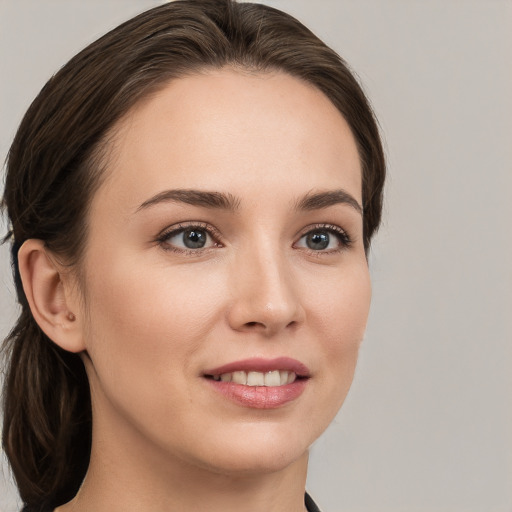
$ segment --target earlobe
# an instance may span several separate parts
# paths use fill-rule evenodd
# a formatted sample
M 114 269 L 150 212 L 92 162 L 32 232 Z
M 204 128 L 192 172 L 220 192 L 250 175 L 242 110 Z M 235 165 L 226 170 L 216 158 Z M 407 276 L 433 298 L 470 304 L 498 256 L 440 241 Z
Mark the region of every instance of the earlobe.
M 23 244 L 18 253 L 18 263 L 24 291 L 33 316 L 39 326 L 51 340 L 65 350 L 72 352 L 79 352 L 85 349 L 83 342 L 81 323 L 79 317 L 75 312 L 78 306 L 77 302 L 72 299 L 70 286 L 64 278 L 64 274 L 51 256 L 43 241 L 34 239 L 29 239 Z

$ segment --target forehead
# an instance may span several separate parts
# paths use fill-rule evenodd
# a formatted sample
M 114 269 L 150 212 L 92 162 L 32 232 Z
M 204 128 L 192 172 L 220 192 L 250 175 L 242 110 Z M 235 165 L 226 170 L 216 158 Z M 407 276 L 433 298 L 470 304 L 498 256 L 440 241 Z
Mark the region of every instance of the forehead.
M 360 201 L 361 197 L 361 167 L 355 141 L 348 125 L 339 112 L 324 94 L 309 84 L 281 72 L 256 74 L 229 69 L 222 69 L 184 77 L 173 81 L 135 106 L 116 127 L 114 141 L 110 154 L 106 181 L 98 193 L 99 200 L 107 194 L 112 201 L 117 195 L 124 208 L 135 207 L 148 197 L 166 188 L 199 188 L 228 191 L 241 196 L 249 189 L 275 191 L 285 188 L 300 195 L 306 190 L 315 189 L 344 188 Z

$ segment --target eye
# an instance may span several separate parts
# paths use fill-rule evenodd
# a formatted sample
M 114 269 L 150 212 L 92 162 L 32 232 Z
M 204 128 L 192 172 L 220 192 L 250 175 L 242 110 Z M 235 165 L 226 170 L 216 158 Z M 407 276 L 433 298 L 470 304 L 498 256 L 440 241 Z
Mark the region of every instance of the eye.
M 200 229 L 194 228 L 188 228 L 180 232 L 169 238 L 168 242 L 176 246 L 182 245 L 189 249 L 198 249 L 202 248 L 207 244 L 209 236 L 205 231 Z
M 346 232 L 337 226 L 319 226 L 314 229 L 310 229 L 308 232 L 301 236 L 299 240 L 295 245 L 296 247 L 308 249 L 308 250 L 318 252 L 333 252 L 341 250 L 348 247 L 351 243 L 351 239 Z
M 219 246 L 211 232 L 211 229 L 205 226 L 195 225 L 190 225 L 186 226 L 180 225 L 179 227 L 163 233 L 158 239 L 159 243 L 166 249 L 181 252 L 193 251 L 194 252 Z

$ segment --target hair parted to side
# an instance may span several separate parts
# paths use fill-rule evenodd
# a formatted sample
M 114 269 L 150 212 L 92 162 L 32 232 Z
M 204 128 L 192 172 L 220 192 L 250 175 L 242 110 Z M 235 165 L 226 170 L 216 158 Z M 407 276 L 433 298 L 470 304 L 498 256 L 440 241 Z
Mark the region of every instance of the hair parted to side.
M 363 230 L 366 251 L 381 219 L 385 161 L 375 118 L 364 94 L 343 60 L 293 17 L 265 5 L 221 0 L 176 0 L 148 11 L 122 24 L 80 52 L 49 80 L 25 114 L 8 154 L 6 182 L 3 203 L 13 228 L 5 239 L 12 239 L 12 255 L 18 299 L 21 306 L 20 318 L 4 343 L 3 350 L 9 359 L 3 394 L 3 446 L 12 467 L 22 500 L 27 504 L 55 507 L 72 499 L 84 478 L 90 455 L 92 418 L 88 380 L 80 356 L 61 349 L 44 334 L 33 318 L 22 288 L 17 262 L 18 249 L 28 238 L 40 239 L 78 273 L 87 236 L 88 205 L 101 183 L 109 130 L 140 100 L 172 80 L 201 70 L 231 66 L 255 72 L 281 71 L 308 82 L 323 92 L 338 109 L 350 126 L 358 148 L 362 166 Z

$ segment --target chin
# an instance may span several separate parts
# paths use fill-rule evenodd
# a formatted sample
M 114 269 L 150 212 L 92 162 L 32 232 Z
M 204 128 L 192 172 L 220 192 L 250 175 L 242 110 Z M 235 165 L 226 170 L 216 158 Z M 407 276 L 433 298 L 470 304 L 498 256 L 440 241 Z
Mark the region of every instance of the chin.
M 243 424 L 216 438 L 204 439 L 204 450 L 200 448 L 201 457 L 197 457 L 195 463 L 212 472 L 226 475 L 235 474 L 241 476 L 249 476 L 259 474 L 269 474 L 281 471 L 299 461 L 307 460 L 309 447 L 319 435 L 307 435 L 307 425 L 302 425 L 302 429 L 296 426 L 291 428 L 287 425 L 274 425 L 270 427 L 262 422 L 251 424 Z
M 232 456 L 224 454 L 211 460 L 205 468 L 212 472 L 228 476 L 232 475 L 246 477 L 268 474 L 272 474 L 280 472 L 291 466 L 309 455 L 307 447 L 304 451 L 285 451 L 274 448 L 261 451 L 261 450 L 242 453 L 237 453 Z

